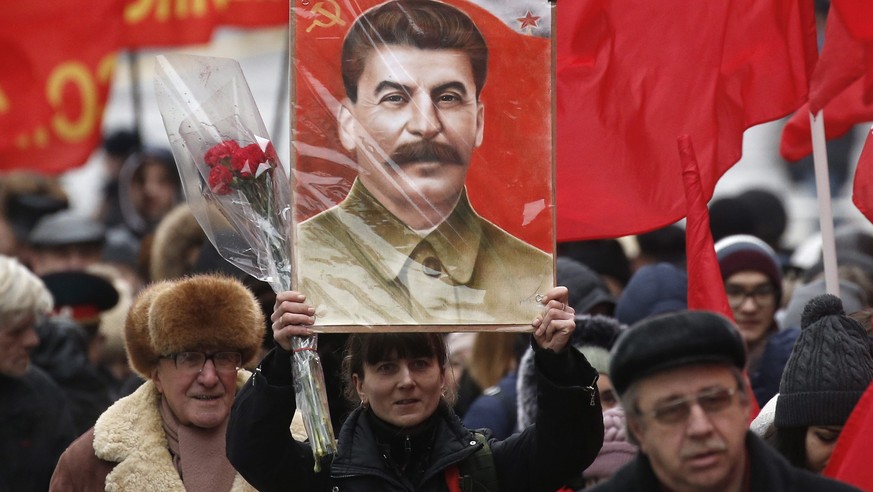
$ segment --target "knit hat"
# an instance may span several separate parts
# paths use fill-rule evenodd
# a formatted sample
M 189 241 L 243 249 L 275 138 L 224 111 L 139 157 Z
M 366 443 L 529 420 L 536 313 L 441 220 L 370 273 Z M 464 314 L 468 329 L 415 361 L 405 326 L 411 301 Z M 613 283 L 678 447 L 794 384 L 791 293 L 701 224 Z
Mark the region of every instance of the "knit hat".
M 736 273 L 744 271 L 755 271 L 764 274 L 770 281 L 776 291 L 777 306 L 781 301 L 782 293 L 782 272 L 779 259 L 773 249 L 759 238 L 749 235 L 732 235 L 719 240 L 714 246 L 721 271 L 723 280 L 726 280 Z
M 746 360 L 745 345 L 738 330 L 730 320 L 717 313 L 705 311 L 681 311 L 650 317 L 632 326 L 621 335 L 612 350 L 610 374 L 614 388 L 621 396 L 636 380 L 670 369 L 693 364 L 716 363 L 727 363 L 743 370 Z
M 668 263 L 641 266 L 633 275 L 619 298 L 614 316 L 623 324 L 631 325 L 647 317 L 659 314 L 687 309 L 687 273 Z
M 583 473 L 583 479 L 604 479 L 610 477 L 621 467 L 632 460 L 639 449 L 627 440 L 624 409 L 620 406 L 603 411 L 604 431 L 603 444 L 600 451 L 594 461 Z
M 131 365 L 136 372 L 145 378 L 149 379 L 161 356 L 208 347 L 241 351 L 243 366 L 251 363 L 258 353 L 264 332 L 264 316 L 252 293 L 239 281 L 226 276 L 214 275 L 198 275 L 175 281 L 167 281 L 154 283 L 142 291 L 132 305 L 125 324 L 126 348 Z
M 559 256 L 556 260 L 556 279 L 558 284 L 566 286 L 569 291 L 568 304 L 581 314 L 587 313 L 597 305 L 605 305 L 607 309 L 606 314 L 610 314 L 614 311 L 616 302 L 605 283 L 595 271 L 581 263 L 568 257 Z
M 854 407 L 873 379 L 873 358 L 870 339 L 860 324 L 845 314 L 840 299 L 830 294 L 824 294 L 812 299 L 805 307 L 801 321 L 801 333 L 796 342 L 782 375 L 774 422 L 777 427 L 799 427 L 815 425 L 844 425 Z

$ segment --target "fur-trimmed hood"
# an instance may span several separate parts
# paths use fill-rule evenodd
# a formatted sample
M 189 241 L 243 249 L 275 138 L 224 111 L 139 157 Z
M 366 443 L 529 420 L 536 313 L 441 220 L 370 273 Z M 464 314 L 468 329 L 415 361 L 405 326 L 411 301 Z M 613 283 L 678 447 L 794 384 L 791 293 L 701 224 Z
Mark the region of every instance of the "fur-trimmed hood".
M 615 318 L 599 315 L 576 315 L 576 329 L 573 334 L 571 341 L 572 346 L 578 350 L 585 346 L 594 346 L 609 350 L 619 335 L 627 326 L 620 323 Z M 534 362 L 534 351 L 528 347 L 519 364 L 517 386 L 517 428 L 521 430 L 535 423 L 537 412 L 537 397 L 536 370 Z
M 191 273 L 194 267 L 191 257 L 192 251 L 199 251 L 208 239 L 186 202 L 178 205 L 165 216 L 158 224 L 154 234 L 150 264 L 150 276 L 153 281 L 170 280 L 180 278 Z
M 138 492 L 185 492 L 185 488 L 174 465 L 168 449 L 168 442 L 162 427 L 162 422 L 159 410 L 159 394 L 152 381 L 147 381 L 132 394 L 119 400 L 103 413 L 94 426 L 93 450 L 97 458 L 117 464 L 106 477 L 105 490 L 115 492 L 133 491 Z M 231 488 L 231 492 L 257 492 L 238 473 Z M 237 377 L 237 388 L 241 387 L 251 374 L 241 369 Z

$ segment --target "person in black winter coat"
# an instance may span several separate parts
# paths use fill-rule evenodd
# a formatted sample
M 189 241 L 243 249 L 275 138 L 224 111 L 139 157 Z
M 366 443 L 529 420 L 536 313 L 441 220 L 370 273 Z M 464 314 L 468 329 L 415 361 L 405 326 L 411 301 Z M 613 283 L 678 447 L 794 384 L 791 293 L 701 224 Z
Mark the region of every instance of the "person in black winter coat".
M 590 490 L 598 492 L 619 491 L 623 492 L 646 491 L 706 492 L 711 491 L 746 492 L 766 492 L 783 491 L 802 492 L 853 491 L 853 487 L 793 467 L 775 451 L 748 429 L 751 396 L 743 371 L 746 361 L 746 350 L 741 335 L 733 323 L 722 315 L 705 311 L 681 311 L 649 318 L 634 325 L 620 336 L 612 352 L 610 373 L 625 409 L 628 437 L 641 448 L 635 459 L 617 471 L 610 480 Z
M 349 395 L 362 403 L 345 422 L 339 434 L 337 455 L 324 458 L 317 473 L 310 444 L 295 441 L 287 431 L 296 408 L 290 364 L 291 336 L 311 334 L 312 309 L 297 292 L 279 293 L 273 319 L 273 336 L 279 346 L 269 353 L 235 400 L 227 432 L 227 453 L 231 462 L 247 481 L 262 491 L 426 491 L 483 490 L 462 485 L 461 471 L 470 458 L 483 446 L 452 412 L 442 392 L 446 387 L 446 350 L 442 335 L 433 333 L 385 333 L 351 334 L 347 347 L 344 370 Z M 579 352 L 566 348 L 575 326 L 573 309 L 566 305 L 567 288 L 557 287 L 546 294 L 544 313 L 532 323 L 539 379 L 540 397 L 537 424 L 502 441 L 490 439 L 494 470 L 500 491 L 554 491 L 591 464 L 602 444 L 603 422 L 596 386 L 597 373 Z M 476 474 L 464 475 L 476 481 Z
M 53 305 L 51 295 L 41 280 L 15 259 L 0 255 L 0 492 L 39 492 L 47 490 L 52 472 L 59 456 L 70 442 L 77 436 L 67 400 L 61 390 L 47 374 L 31 363 L 29 352 L 41 342 L 34 329 L 38 318 L 49 313 Z

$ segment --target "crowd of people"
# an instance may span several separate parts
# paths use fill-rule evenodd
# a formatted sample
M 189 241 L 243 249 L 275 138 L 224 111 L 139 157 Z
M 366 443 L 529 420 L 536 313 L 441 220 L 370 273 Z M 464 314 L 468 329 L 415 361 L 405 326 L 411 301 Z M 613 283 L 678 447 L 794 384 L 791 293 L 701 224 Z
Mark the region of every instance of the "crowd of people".
M 558 243 L 553 254 L 524 242 L 479 216 L 467 199 L 464 182 L 474 151 L 484 139 L 484 106 L 479 98 L 487 73 L 488 45 L 468 15 L 442 2 L 407 0 L 378 5 L 353 23 L 343 49 L 345 97 L 338 112 L 342 144 L 363 169 L 344 201 L 298 224 L 301 281 L 293 291 L 279 292 L 230 265 L 212 245 L 185 201 L 172 152 L 143 146 L 134 132 L 119 132 L 104 139 L 107 179 L 100 211 L 91 217 L 71 208 L 68 193 L 56 178 L 22 171 L 0 176 L 0 492 L 13 491 L 490 491 L 850 491 L 858 488 L 828 477 L 829 462 L 855 410 L 873 380 L 873 231 L 844 224 L 837 231 L 840 296 L 827 293 L 820 247 L 784 245 L 785 213 L 776 194 L 751 189 L 728 202 L 712 203 L 711 231 L 730 315 L 688 308 L 685 233 L 677 224 L 633 237 Z M 341 325 L 365 322 L 393 329 L 319 333 L 317 350 L 324 372 L 330 424 L 337 439 L 336 453 L 315 455 L 301 414 L 293 371 L 294 337 L 314 335 L 313 326 L 324 320 Z M 513 330 L 482 330 L 481 325 L 513 325 Z
M 712 313 L 688 311 L 684 245 L 676 225 L 635 238 L 558 244 L 556 282 L 563 286 L 549 292 L 529 334 L 484 332 L 326 335 L 319 349 L 326 371 L 331 418 L 339 443 L 337 454 L 324 459 L 317 473 L 294 397 L 289 336 L 311 334 L 314 311 L 301 292 L 280 293 L 234 270 L 212 247 L 184 203 L 173 205 L 134 246 L 140 252 L 118 264 L 107 223 L 69 211 L 57 184 L 43 176 L 0 176 L 5 224 L 15 224 L 14 245 L 0 255 L 0 332 L 3 452 L 2 490 L 142 490 L 288 490 L 290 475 L 299 490 L 444 490 L 449 477 L 475 485 L 453 490 L 616 490 L 855 490 L 822 476 L 843 428 L 873 378 L 870 297 L 873 234 L 856 227 L 839 229 L 840 297 L 826 294 L 820 261 L 805 267 L 792 263 L 791 252 L 754 234 L 754 228 L 720 238 L 714 246 L 734 320 Z M 29 228 L 10 210 L 24 202 L 51 205 L 32 209 Z M 488 449 L 489 472 L 470 471 L 470 463 L 482 463 L 480 446 Z

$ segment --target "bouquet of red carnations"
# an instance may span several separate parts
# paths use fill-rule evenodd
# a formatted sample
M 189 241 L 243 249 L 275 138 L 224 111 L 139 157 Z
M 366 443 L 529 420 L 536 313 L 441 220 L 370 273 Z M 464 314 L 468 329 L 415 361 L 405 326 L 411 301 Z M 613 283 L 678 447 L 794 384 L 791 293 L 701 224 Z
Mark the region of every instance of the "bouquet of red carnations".
M 279 161 L 238 63 L 231 59 L 186 55 L 158 56 L 156 71 L 156 95 L 190 208 L 211 242 L 226 260 L 251 275 L 270 284 L 275 292 L 291 290 L 292 255 L 291 189 L 287 172 Z M 330 419 L 321 364 L 316 349 L 317 337 L 294 337 L 293 365 L 296 398 L 314 452 L 316 471 L 322 457 L 336 452 L 336 446 Z

